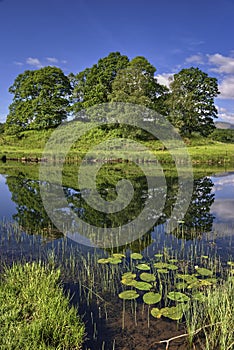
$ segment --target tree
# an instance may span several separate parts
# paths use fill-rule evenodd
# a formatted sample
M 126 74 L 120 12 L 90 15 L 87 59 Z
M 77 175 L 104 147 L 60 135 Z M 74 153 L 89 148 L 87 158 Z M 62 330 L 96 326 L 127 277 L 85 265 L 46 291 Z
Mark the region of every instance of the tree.
M 112 52 L 106 57 L 99 59 L 98 63 L 93 65 L 91 68 L 87 68 L 81 72 L 76 75 L 70 74 L 69 78 L 73 87 L 72 104 L 73 104 L 72 109 L 75 114 L 83 109 L 93 106 L 97 104 L 108 102 L 108 97 L 112 90 L 112 84 L 116 76 L 118 71 L 124 68 L 128 65 L 129 61 L 128 57 L 117 52 Z
M 67 112 L 69 104 L 69 96 L 71 93 L 71 87 L 70 82 L 67 76 L 66 77 L 60 68 L 48 66 L 35 71 L 28 70 L 23 73 L 18 75 L 13 84 L 9 89 L 10 93 L 14 94 L 13 102 L 9 107 L 9 114 L 6 121 L 5 130 L 9 133 L 15 133 L 19 131 L 31 129 L 40 129 L 53 127 L 59 124 L 67 118 Z
M 138 104 L 153 108 L 155 109 L 157 103 L 157 98 L 166 92 L 167 89 L 157 83 L 157 81 L 154 76 L 156 69 L 153 65 L 150 64 L 146 58 L 141 56 L 137 56 L 129 62 L 129 65 L 125 68 L 119 71 L 112 85 L 112 92 L 109 96 L 109 100 L 112 102 L 125 102 Z
M 182 135 L 190 135 L 193 131 L 198 132 L 202 135 L 205 136 L 209 135 L 215 128 L 213 118 L 217 118 L 217 110 L 214 104 L 214 99 L 219 93 L 218 88 L 217 79 L 209 76 L 198 68 L 192 67 L 188 69 L 182 69 L 179 73 L 174 75 L 174 79 L 170 85 L 171 92 L 168 97 L 166 103 L 168 110 L 168 118 L 176 128 L 178 128 Z

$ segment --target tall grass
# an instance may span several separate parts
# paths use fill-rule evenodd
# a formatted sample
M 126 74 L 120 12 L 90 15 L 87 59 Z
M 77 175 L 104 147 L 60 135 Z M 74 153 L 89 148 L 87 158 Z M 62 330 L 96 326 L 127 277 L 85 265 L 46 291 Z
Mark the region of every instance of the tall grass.
M 201 349 L 208 350 L 230 350 L 234 348 L 234 281 L 233 277 L 229 277 L 227 281 L 223 281 L 220 285 L 207 291 L 207 296 L 202 304 L 195 301 L 190 301 L 190 307 L 186 309 L 185 314 L 190 343 L 192 344 L 194 340 L 200 343 Z
M 64 296 L 62 288 L 58 284 L 60 276 L 60 270 L 46 267 L 41 263 L 27 263 L 23 265 L 15 264 L 10 268 L 5 268 L 0 285 L 0 349 L 9 350 L 13 349 L 17 350 L 72 349 L 81 349 L 84 333 L 84 325 L 80 319 L 75 308 L 69 306 L 69 299 Z

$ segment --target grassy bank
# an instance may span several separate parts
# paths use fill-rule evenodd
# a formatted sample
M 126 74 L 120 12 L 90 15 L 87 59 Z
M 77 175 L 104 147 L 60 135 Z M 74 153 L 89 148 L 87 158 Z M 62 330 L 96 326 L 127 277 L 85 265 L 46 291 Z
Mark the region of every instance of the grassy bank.
M 33 130 L 20 133 L 15 136 L 1 134 L 0 139 L 0 159 L 17 159 L 21 160 L 25 158 L 33 160 L 40 159 L 47 141 L 55 129 L 37 131 Z M 205 138 L 195 135 L 188 139 L 184 139 L 185 143 L 188 147 L 188 151 L 194 163 L 229 163 L 234 161 L 234 143 L 224 143 L 213 140 L 210 138 Z M 93 147 L 100 143 L 112 138 L 117 138 L 124 135 L 118 135 L 117 129 L 104 130 L 100 128 L 96 128 L 89 131 L 80 139 L 73 144 L 68 156 L 69 162 L 78 161 Z M 161 142 L 156 140 L 144 141 L 138 139 L 137 141 L 140 142 L 153 151 L 159 161 L 171 162 L 171 157 Z M 114 142 L 112 142 L 113 150 L 112 155 L 109 157 L 114 158 L 124 156 L 125 149 L 121 151 L 118 150 L 118 144 L 115 148 Z M 101 150 L 97 152 L 97 157 L 103 157 L 105 150 Z M 131 153 L 133 160 L 139 156 L 138 152 L 136 150 L 136 156 L 131 150 Z M 57 143 L 61 145 L 61 139 Z M 67 139 L 67 135 L 63 136 Z M 79 124 L 82 128 L 82 123 Z M 132 135 L 126 135 L 130 137 Z M 91 158 L 90 160 L 95 160 Z
M 193 300 L 186 312 L 186 319 L 190 342 L 192 344 L 194 340 L 200 343 L 201 349 L 208 350 L 231 350 L 234 346 L 234 330 L 233 332 L 234 320 L 233 316 L 234 312 L 234 295 L 233 291 L 234 285 L 234 280 L 232 275 L 227 281 L 223 281 L 220 285 L 213 289 L 208 289 L 207 296 L 202 303 Z
M 0 284 L 0 300 L 1 304 L 0 313 L 0 349 L 18 350 L 71 349 L 81 349 L 84 333 L 84 326 L 79 317 L 75 308 L 69 306 L 69 299 L 63 295 L 62 289 L 58 284 L 60 274 L 59 270 L 50 269 L 39 263 L 32 263 L 23 265 L 17 264 L 10 268 L 6 268 Z

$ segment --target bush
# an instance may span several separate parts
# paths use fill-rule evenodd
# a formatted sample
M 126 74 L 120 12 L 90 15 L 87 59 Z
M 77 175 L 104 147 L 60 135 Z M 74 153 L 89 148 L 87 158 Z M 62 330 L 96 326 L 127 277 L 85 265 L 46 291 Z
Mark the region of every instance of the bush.
M 217 129 L 213 131 L 213 132 L 210 136 L 213 140 L 226 143 L 234 143 L 234 129 Z
M 84 325 L 77 314 L 77 310 L 69 305 L 69 299 L 63 295 L 63 291 L 61 287 L 58 283 L 61 271 L 46 267 L 38 263 L 27 264 L 23 265 L 16 264 L 11 268 L 6 268 L 4 272 L 0 285 L 0 349 L 30 350 L 69 349 L 81 349 L 84 333 Z

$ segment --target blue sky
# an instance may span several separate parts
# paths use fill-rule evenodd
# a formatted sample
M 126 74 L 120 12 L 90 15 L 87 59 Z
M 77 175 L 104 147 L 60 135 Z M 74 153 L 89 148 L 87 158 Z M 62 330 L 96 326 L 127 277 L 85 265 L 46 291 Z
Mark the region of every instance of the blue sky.
M 0 0 L 0 43 L 1 47 L 0 62 L 0 121 L 5 121 L 12 98 L 8 91 L 17 75 L 28 69 L 36 69 L 48 65 L 58 65 L 67 75 L 71 72 L 76 73 L 96 63 L 99 58 L 107 56 L 110 52 L 117 51 L 127 55 L 130 59 L 138 55 L 145 56 L 157 69 L 156 74 L 160 83 L 166 83 L 169 75 L 177 72 L 184 67 L 199 67 L 210 75 L 218 78 L 221 94 L 215 103 L 219 108 L 219 115 L 224 121 L 234 122 L 234 0 L 120 0 L 116 1 L 108 0 Z

